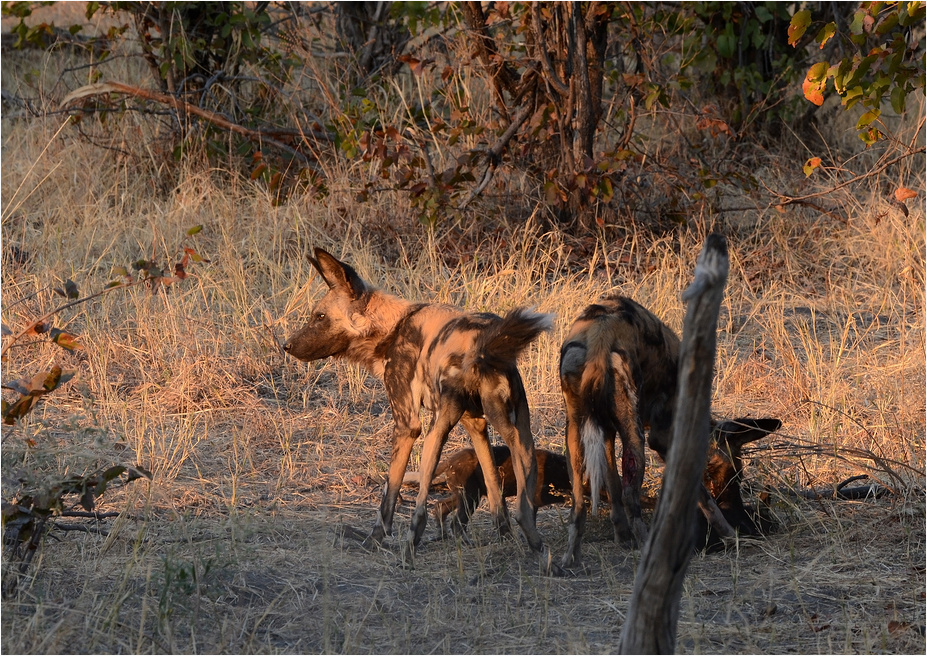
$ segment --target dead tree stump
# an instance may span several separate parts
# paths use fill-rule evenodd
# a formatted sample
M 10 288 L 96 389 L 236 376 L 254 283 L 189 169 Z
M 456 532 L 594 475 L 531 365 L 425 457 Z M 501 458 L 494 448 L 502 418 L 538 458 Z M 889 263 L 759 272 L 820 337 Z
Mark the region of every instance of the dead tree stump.
M 649 537 L 644 546 L 618 651 L 624 654 L 669 654 L 675 651 L 676 632 L 683 581 L 693 548 L 693 534 L 699 488 L 705 467 L 710 433 L 710 408 L 718 316 L 729 269 L 726 241 L 722 235 L 710 234 L 698 259 L 693 283 L 683 292 L 682 300 L 688 302 L 679 357 L 679 382 L 673 429 L 674 438 L 667 457 L 660 500 Z

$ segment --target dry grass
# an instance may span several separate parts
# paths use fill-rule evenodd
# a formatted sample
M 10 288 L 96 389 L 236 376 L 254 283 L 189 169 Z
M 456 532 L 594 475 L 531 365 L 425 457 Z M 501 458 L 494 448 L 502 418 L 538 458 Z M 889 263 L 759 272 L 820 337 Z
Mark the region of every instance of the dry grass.
M 606 291 L 622 290 L 680 329 L 684 309 L 678 300 L 708 227 L 728 234 L 733 269 L 719 333 L 715 404 L 718 415 L 778 416 L 785 424 L 777 438 L 757 446 L 748 462 L 751 490 L 771 490 L 780 531 L 726 553 L 694 558 L 685 584 L 678 642 L 684 652 L 796 653 L 875 652 L 923 653 L 925 616 L 925 424 L 924 207 L 916 202 L 907 218 L 887 202 L 885 190 L 902 183 L 925 195 L 923 159 L 830 198 L 850 219 L 845 223 L 795 207 L 704 221 L 662 237 L 634 227 L 612 242 L 595 242 L 580 259 L 577 239 L 536 226 L 484 233 L 459 226 L 439 227 L 432 236 L 411 225 L 389 237 L 383 222 L 411 214 L 405 197 L 385 193 L 375 204 L 359 205 L 352 199 L 356 171 L 331 169 L 331 195 L 323 204 L 299 195 L 275 208 L 262 185 L 192 163 L 166 174 L 156 162 L 130 162 L 79 141 L 58 119 L 11 119 L 4 112 L 2 140 L 3 321 L 16 326 L 55 305 L 48 288 L 70 277 L 86 292 L 103 287 L 114 268 L 144 257 L 168 263 L 190 225 L 205 226 L 191 243 L 212 262 L 195 266 L 196 277 L 154 296 L 141 288 L 117 291 L 60 316 L 59 322 L 81 335 L 86 350 L 73 356 L 42 340 L 14 348 L 3 365 L 4 381 L 62 362 L 78 376 L 3 437 L 4 497 L 11 467 L 30 468 L 50 476 L 90 470 L 100 463 L 135 460 L 153 470 L 154 482 L 107 496 L 105 509 L 126 511 L 107 533 L 55 532 L 18 593 L 3 602 L 2 646 L 4 653 L 127 652 L 585 653 L 615 650 L 640 553 L 612 543 L 605 517 L 590 523 L 586 575 L 559 579 L 541 576 L 519 539 L 499 544 L 484 512 L 473 518 L 474 546 L 427 540 L 412 572 L 398 568 L 395 546 L 370 555 L 340 536 L 340 526 L 371 527 L 389 453 L 390 414 L 381 383 L 356 368 L 330 361 L 305 365 L 282 357 L 276 342 L 296 329 L 309 303 L 322 292 L 304 255 L 316 244 L 349 257 L 362 275 L 401 295 L 499 312 L 523 303 L 559 314 L 554 334 L 543 336 L 521 361 L 538 445 L 561 449 L 563 418 L 555 364 L 563 334 L 579 309 Z M 793 497 L 787 490 L 832 485 L 863 472 L 895 492 L 879 501 L 813 502 Z M 565 508 L 547 508 L 539 513 L 540 532 L 559 554 L 566 545 Z M 764 179 L 771 188 L 789 188 L 790 163 L 770 156 Z M 4 90 L 26 69 L 61 66 L 47 59 L 27 63 L 4 56 Z M 115 128 L 131 139 L 147 126 L 131 115 Z M 475 242 L 471 258 L 448 248 L 462 234 Z M 23 266 L 5 259 L 11 243 L 31 256 Z M 491 225 L 499 208 L 487 204 L 473 219 Z M 412 509 L 404 502 L 396 520 L 400 536 Z M 651 462 L 647 487 L 655 491 L 661 469 Z M 449 450 L 466 444 L 463 432 L 453 432 Z

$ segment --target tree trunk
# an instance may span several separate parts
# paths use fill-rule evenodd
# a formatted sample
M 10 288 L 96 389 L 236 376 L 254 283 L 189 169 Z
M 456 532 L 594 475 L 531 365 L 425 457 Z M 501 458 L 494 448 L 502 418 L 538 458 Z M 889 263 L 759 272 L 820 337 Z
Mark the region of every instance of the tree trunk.
M 707 238 L 696 267 L 694 281 L 681 297 L 689 303 L 685 319 L 679 362 L 679 384 L 674 418 L 673 441 L 667 456 L 662 491 L 650 535 L 644 547 L 619 648 L 621 654 L 668 654 L 674 652 L 682 586 L 693 547 L 693 534 L 699 487 L 702 483 L 710 432 L 711 388 L 716 348 L 717 321 L 729 267 L 726 242 L 723 236 L 712 234 Z
M 390 15 L 390 1 L 365 1 L 361 2 L 335 2 L 336 30 L 345 48 L 355 54 L 360 80 L 392 62 L 402 49 L 409 38 L 408 30 L 398 21 L 392 19 Z

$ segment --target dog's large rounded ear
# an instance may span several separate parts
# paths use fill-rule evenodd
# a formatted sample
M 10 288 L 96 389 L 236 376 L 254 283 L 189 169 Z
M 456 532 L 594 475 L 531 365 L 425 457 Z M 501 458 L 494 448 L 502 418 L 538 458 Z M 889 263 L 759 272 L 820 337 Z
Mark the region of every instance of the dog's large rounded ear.
M 770 418 L 755 419 L 751 418 L 740 418 L 723 422 L 717 427 L 719 440 L 727 442 L 730 446 L 740 446 L 760 439 L 778 430 L 782 425 L 780 419 Z
M 326 251 L 318 247 L 314 249 L 315 258 L 309 257 L 310 262 L 319 272 L 330 289 L 341 288 L 348 292 L 352 299 L 356 299 L 368 290 L 368 286 L 350 265 L 340 261 Z

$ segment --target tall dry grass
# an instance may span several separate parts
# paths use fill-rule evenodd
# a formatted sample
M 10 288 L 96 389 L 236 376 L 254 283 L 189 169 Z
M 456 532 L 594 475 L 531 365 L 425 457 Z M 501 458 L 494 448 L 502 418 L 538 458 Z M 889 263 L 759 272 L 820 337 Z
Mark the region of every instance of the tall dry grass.
M 608 521 L 591 521 L 587 574 L 565 579 L 540 578 L 520 542 L 497 543 L 489 521 L 479 512 L 473 526 L 474 545 L 425 541 L 412 572 L 398 569 L 393 551 L 364 553 L 341 535 L 339 526 L 371 526 L 389 455 L 390 416 L 382 384 L 356 367 L 329 361 L 305 365 L 283 357 L 278 347 L 324 290 L 305 256 L 316 244 L 350 260 L 362 276 L 401 296 L 499 312 L 524 304 L 559 315 L 554 332 L 540 338 L 521 361 L 538 446 L 562 448 L 563 418 L 556 366 L 560 344 L 573 316 L 603 293 L 619 291 L 641 301 L 679 331 L 684 310 L 679 300 L 707 231 L 718 228 L 727 234 L 733 267 L 720 327 L 714 408 L 718 416 L 778 416 L 784 429 L 749 452 L 749 491 L 771 491 L 779 532 L 692 562 L 683 597 L 678 644 L 687 652 L 922 652 L 924 645 L 925 243 L 923 159 L 914 160 L 827 197 L 846 222 L 796 206 L 705 216 L 664 235 L 632 224 L 613 238 L 582 243 L 532 217 L 516 227 L 495 229 L 507 207 L 490 199 L 472 210 L 472 224 L 418 228 L 403 194 L 383 192 L 373 204 L 357 204 L 354 193 L 367 172 L 341 159 L 327 165 L 329 198 L 295 195 L 278 207 L 263 184 L 197 157 L 169 166 L 157 151 L 131 157 L 100 149 L 77 137 L 61 116 L 13 118 L 5 108 L 2 122 L 3 322 L 16 327 L 55 306 L 50 288 L 71 277 L 85 293 L 104 287 L 115 268 L 145 257 L 169 265 L 184 242 L 211 260 L 164 294 L 125 288 L 61 314 L 55 323 L 80 335 L 85 349 L 72 355 L 38 338 L 13 348 L 3 366 L 4 381 L 60 364 L 77 372 L 75 380 L 46 399 L 26 422 L 3 433 L 4 498 L 20 468 L 50 479 L 117 461 L 138 462 L 153 471 L 153 481 L 107 495 L 105 508 L 125 513 L 99 532 L 56 531 L 14 597 L 3 601 L 2 650 L 11 653 L 112 652 L 601 652 L 615 649 L 636 568 L 637 552 L 611 542 Z M 894 492 L 889 498 L 856 502 L 806 501 L 788 491 L 831 486 L 862 472 Z M 2 61 L 4 89 L 24 89 L 23 71 L 36 71 L 49 88 L 70 55 L 10 55 Z M 794 157 L 761 152 L 763 182 L 774 190 L 794 185 Z M 552 507 L 538 514 L 542 533 L 556 551 L 564 549 L 566 510 Z M 144 117 L 128 115 L 111 128 L 125 143 L 147 139 L 156 131 Z M 413 100 L 415 80 L 404 80 L 381 101 L 385 118 Z M 888 192 L 902 184 L 920 193 L 907 218 L 888 201 Z M 648 490 L 658 490 L 660 465 L 649 461 Z M 11 244 L 29 255 L 22 265 L 6 257 Z M 463 432 L 453 432 L 448 450 L 467 444 Z M 399 535 L 410 512 L 405 503 L 399 512 Z M 205 229 L 183 242 L 185 231 L 195 224 Z M 902 139 L 924 138 L 902 125 Z

